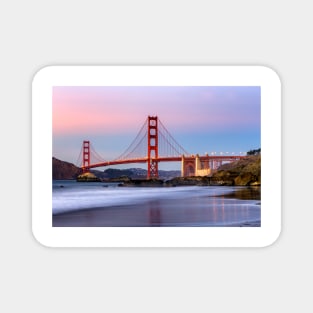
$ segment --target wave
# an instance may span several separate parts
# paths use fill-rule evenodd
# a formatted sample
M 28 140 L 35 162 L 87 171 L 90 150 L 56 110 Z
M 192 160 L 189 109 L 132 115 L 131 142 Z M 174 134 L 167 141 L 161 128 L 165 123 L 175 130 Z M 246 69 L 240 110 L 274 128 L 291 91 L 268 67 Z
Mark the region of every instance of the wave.
M 115 187 L 103 188 L 103 186 L 90 187 L 84 188 L 85 187 L 72 188 L 59 188 L 59 190 L 54 189 L 52 202 L 53 214 L 57 214 L 76 210 L 92 208 L 109 207 L 123 205 L 133 205 L 159 199 L 166 200 L 174 199 L 181 200 L 196 196 L 206 196 L 211 194 L 213 190 L 206 188 L 200 188 L 196 186 L 184 187 L 174 187 L 162 188 L 155 187 L 151 188 L 121 187 Z

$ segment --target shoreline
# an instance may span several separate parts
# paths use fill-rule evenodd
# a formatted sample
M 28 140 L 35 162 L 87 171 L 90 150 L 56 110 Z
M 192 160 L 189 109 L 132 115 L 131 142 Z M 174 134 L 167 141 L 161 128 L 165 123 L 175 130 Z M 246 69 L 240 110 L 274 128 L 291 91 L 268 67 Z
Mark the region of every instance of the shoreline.
M 214 213 L 208 207 L 214 197 L 220 203 L 227 201 L 236 201 L 251 200 L 247 205 L 258 205 L 261 203 L 253 203 L 254 200 L 260 201 L 260 188 L 243 187 L 239 189 L 224 193 L 220 195 L 203 196 L 201 202 L 195 201 L 195 198 L 179 199 L 157 199 L 136 204 L 115 205 L 89 208 L 84 208 L 71 211 L 52 214 L 52 226 L 55 227 L 261 227 L 261 221 L 250 216 L 237 221 L 232 219 L 231 213 L 225 212 L 226 218 L 221 220 L 217 215 L 222 214 L 219 208 L 213 209 Z M 217 216 L 208 217 L 211 213 Z M 199 217 L 198 214 L 204 214 Z

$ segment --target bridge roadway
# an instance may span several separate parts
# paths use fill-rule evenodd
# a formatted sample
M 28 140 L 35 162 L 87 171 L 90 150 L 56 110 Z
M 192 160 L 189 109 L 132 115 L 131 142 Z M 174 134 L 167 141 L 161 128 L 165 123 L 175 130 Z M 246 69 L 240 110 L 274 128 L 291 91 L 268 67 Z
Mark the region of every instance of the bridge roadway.
M 148 162 L 148 157 L 143 157 L 145 158 L 138 158 L 122 160 L 117 160 L 101 162 L 88 165 L 88 168 L 106 167 L 107 166 L 123 164 L 138 163 L 144 163 Z M 238 160 L 245 157 L 246 156 L 236 156 L 232 155 L 228 156 L 222 155 L 224 156 L 219 156 L 213 155 L 215 156 L 204 155 L 206 156 L 199 156 L 201 162 L 213 161 L 217 161 L 221 162 L 226 161 L 233 161 Z M 182 161 L 182 157 L 180 156 L 178 157 L 165 157 L 151 158 L 152 161 L 161 162 L 178 162 Z M 193 159 L 197 156 L 195 155 L 191 155 L 187 156 L 184 156 L 185 159 Z

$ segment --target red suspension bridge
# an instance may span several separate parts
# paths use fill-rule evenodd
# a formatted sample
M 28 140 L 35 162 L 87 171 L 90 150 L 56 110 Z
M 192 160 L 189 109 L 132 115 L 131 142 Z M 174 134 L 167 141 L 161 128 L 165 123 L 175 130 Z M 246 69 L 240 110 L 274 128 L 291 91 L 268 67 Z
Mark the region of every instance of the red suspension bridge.
M 138 163 L 147 163 L 147 178 L 158 178 L 158 164 L 161 162 L 176 162 L 181 161 L 181 176 L 202 176 L 211 175 L 213 171 L 217 169 L 224 162 L 229 162 L 241 159 L 243 155 L 205 155 L 201 156 L 188 153 L 182 146 L 178 144 L 157 116 L 148 116 L 148 117 L 133 141 L 125 151 L 118 157 L 115 160 L 109 161 L 104 160 L 94 149 L 89 141 L 83 141 L 83 143 L 79 158 L 82 160 L 81 167 L 84 173 L 89 172 L 91 168 L 95 168 L 121 164 Z

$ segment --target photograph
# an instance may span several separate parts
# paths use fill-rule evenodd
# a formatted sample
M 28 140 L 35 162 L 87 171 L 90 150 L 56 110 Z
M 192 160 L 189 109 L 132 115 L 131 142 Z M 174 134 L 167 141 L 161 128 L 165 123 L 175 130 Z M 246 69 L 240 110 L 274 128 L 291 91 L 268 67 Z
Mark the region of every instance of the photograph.
M 52 227 L 261 227 L 261 85 L 165 85 L 156 86 L 60 85 L 53 85 L 52 93 Z

